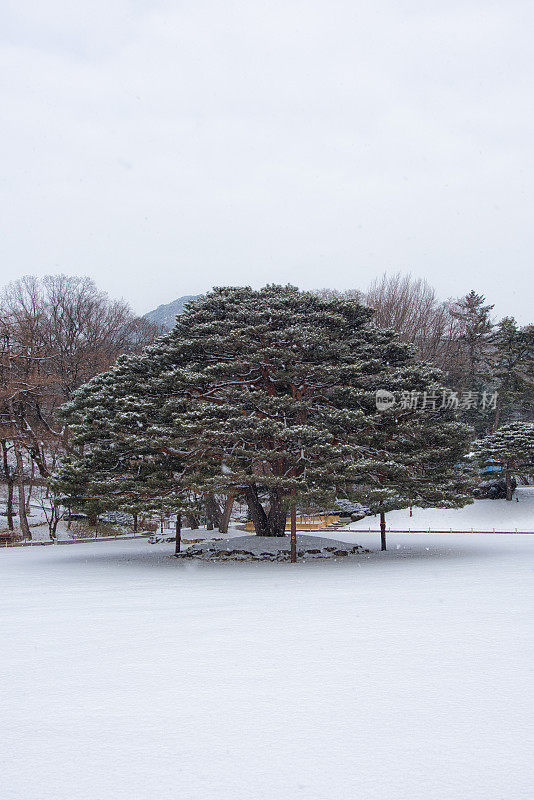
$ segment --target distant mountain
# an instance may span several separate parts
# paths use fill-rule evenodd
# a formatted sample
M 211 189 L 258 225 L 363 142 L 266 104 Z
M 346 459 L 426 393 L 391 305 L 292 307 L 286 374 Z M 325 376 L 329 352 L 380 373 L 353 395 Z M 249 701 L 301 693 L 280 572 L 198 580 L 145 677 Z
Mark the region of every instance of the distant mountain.
M 183 296 L 167 304 L 160 305 L 155 309 L 146 313 L 143 318 L 158 325 L 163 326 L 168 329 L 173 329 L 176 316 L 183 313 L 185 304 L 190 301 L 197 299 L 200 295 L 195 296 Z

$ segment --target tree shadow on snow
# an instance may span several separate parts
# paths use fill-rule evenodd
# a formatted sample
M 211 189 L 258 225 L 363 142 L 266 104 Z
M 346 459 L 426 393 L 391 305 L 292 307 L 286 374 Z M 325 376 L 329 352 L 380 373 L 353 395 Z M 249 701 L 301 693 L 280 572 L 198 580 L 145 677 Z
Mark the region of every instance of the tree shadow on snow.
M 388 538 L 388 549 L 382 553 L 377 537 L 360 536 L 350 544 L 358 543 L 370 552 L 341 557 L 324 559 L 299 557 L 297 566 L 308 568 L 337 568 L 344 563 L 346 567 L 363 566 L 384 566 L 388 563 L 457 560 L 469 560 L 476 561 L 509 553 L 510 549 L 505 541 L 489 541 L 489 536 L 468 541 L 471 535 L 465 535 L 465 539 L 444 542 L 441 534 L 439 542 L 432 541 L 433 535 L 407 540 L 407 535 L 398 536 L 392 535 Z M 99 544 L 85 546 L 82 554 L 76 545 L 61 545 L 61 550 L 69 548 L 69 552 L 60 559 L 65 565 L 84 564 L 88 567 L 148 568 L 154 570 L 163 568 L 177 570 L 206 569 L 219 571 L 233 569 L 246 570 L 252 568 L 260 569 L 269 568 L 283 571 L 287 567 L 296 568 L 287 562 L 246 562 L 209 562 L 198 560 L 182 560 L 174 558 L 172 543 L 168 549 L 150 545 L 129 551 L 121 548 L 100 550 Z

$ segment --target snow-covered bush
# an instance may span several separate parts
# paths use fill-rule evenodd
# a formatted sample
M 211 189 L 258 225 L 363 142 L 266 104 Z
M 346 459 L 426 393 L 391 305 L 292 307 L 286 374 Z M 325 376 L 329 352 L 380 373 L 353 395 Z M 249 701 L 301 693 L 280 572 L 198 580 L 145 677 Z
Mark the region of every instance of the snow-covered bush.
M 369 514 L 370 510 L 361 504 L 357 502 L 346 499 L 337 499 L 334 507 L 333 512 L 342 516 L 350 516 L 354 521 L 362 518 Z
M 474 498 L 482 499 L 506 499 L 506 480 L 502 478 L 501 478 L 482 481 L 473 491 Z M 515 491 L 516 487 L 516 482 L 515 478 L 511 478 L 512 491 Z
M 116 525 L 124 525 L 129 526 L 133 524 L 133 515 L 120 511 L 111 511 L 109 512 L 105 512 L 99 515 L 99 520 L 105 523 Z

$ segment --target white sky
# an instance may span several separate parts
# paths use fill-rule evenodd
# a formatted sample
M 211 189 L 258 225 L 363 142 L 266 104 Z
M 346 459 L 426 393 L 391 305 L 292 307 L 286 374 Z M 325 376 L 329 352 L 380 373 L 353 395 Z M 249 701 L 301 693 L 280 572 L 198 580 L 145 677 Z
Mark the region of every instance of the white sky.
M 513 314 L 522 322 L 531 322 L 533 241 L 533 53 L 534 3 L 530 0 L 280 0 L 165 2 L 145 0 L 4 0 L 0 7 L 1 156 L 0 189 L 0 284 L 29 273 L 89 274 L 113 296 L 125 296 L 139 313 L 184 294 L 201 292 L 216 284 L 294 283 L 302 287 L 363 287 L 384 271 L 408 271 L 427 278 L 444 298 L 475 288 L 485 294 L 499 315 Z

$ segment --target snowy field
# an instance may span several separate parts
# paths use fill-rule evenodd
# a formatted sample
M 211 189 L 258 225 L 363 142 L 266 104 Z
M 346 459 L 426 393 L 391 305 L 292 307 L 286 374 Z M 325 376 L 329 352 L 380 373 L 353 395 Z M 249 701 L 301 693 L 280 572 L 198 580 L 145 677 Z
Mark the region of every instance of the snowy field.
M 534 532 L 534 487 L 518 487 L 512 501 L 500 500 L 477 500 L 461 509 L 441 509 L 437 508 L 423 509 L 414 507 L 411 518 L 408 509 L 390 512 L 386 515 L 387 529 L 403 531 L 413 530 L 456 531 L 514 531 Z M 374 516 L 365 518 L 349 525 L 351 530 L 379 530 L 379 518 Z
M 0 550 L 0 578 L 3 584 L 1 685 L 2 751 L 1 800 L 295 800 L 529 800 L 532 796 L 532 623 L 534 535 L 415 535 L 390 535 L 390 550 L 354 556 L 343 560 L 287 564 L 212 564 L 178 561 L 168 556 L 173 547 L 136 540 Z M 334 537 L 377 548 L 378 536 L 336 532 Z

